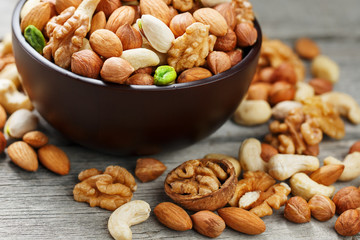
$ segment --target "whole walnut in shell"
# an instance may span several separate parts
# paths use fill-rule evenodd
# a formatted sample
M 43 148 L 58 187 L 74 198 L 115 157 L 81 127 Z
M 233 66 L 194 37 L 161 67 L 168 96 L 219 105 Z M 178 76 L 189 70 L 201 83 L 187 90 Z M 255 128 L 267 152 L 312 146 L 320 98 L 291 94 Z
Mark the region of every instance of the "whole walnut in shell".
M 226 205 L 234 193 L 237 180 L 234 168 L 231 163 L 226 160 L 206 159 L 188 160 L 171 171 L 167 176 L 164 184 L 166 194 L 176 202 L 185 208 L 193 211 L 208 210 L 213 211 Z

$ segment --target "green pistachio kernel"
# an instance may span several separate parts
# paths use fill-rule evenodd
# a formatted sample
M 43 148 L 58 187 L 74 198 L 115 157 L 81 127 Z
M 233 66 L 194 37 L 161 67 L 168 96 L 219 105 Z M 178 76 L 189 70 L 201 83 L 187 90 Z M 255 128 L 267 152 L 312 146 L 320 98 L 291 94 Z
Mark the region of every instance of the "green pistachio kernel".
M 164 66 L 160 66 L 156 69 L 154 77 L 154 84 L 157 85 L 169 85 L 174 83 L 177 77 L 177 74 L 174 68 L 170 66 L 166 65 L 162 65 Z
M 41 54 L 42 54 L 44 48 L 46 44 L 45 39 L 41 31 L 34 26 L 32 25 L 27 26 L 24 31 L 24 36 L 26 40 L 35 50 Z

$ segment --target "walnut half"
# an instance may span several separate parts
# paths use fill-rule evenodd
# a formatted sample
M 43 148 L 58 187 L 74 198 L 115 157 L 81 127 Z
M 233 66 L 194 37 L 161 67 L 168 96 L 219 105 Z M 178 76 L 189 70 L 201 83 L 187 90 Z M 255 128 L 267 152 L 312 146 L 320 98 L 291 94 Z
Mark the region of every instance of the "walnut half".
M 165 182 L 165 193 L 176 202 L 185 208 L 193 211 L 208 210 L 213 211 L 226 205 L 234 193 L 236 184 L 236 176 L 235 171 L 231 163 L 226 160 L 206 159 L 188 160 L 171 171 L 167 176 Z

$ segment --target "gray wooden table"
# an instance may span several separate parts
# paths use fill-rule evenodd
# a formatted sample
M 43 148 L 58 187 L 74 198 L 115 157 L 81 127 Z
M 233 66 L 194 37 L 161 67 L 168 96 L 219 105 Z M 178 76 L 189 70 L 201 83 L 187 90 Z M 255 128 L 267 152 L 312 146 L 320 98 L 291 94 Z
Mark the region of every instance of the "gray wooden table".
M 102 170 L 107 166 L 113 164 L 121 165 L 134 172 L 136 157 L 119 157 L 106 155 L 86 149 L 66 141 L 55 131 L 41 121 L 41 129 L 50 136 L 50 142 L 59 146 L 66 152 L 71 160 L 71 170 L 69 175 L 60 177 L 41 167 L 34 173 L 28 173 L 15 166 L 5 154 L 0 155 L 0 239 L 111 239 L 107 229 L 107 221 L 111 212 L 98 208 L 90 208 L 88 204 L 75 202 L 72 195 L 73 186 L 77 183 L 77 174 L 84 169 L 94 167 Z M 360 0 L 321 0 L 317 1 L 307 0 L 298 1 L 280 0 L 252 0 L 253 4 L 264 33 L 271 38 L 278 38 L 290 44 L 298 37 L 308 36 L 316 40 L 324 53 L 336 61 L 341 66 L 341 79 L 334 89 L 350 94 L 360 102 Z M 159 154 L 155 156 L 166 164 L 168 171 L 184 161 L 201 157 L 210 152 L 217 152 L 237 156 L 238 149 L 242 140 L 248 137 L 262 137 L 267 131 L 267 125 L 246 128 L 229 121 L 214 134 L 198 143 L 185 149 Z M 341 238 L 333 229 L 336 217 L 325 223 L 312 219 L 310 223 L 302 224 L 293 224 L 283 219 L 283 209 L 279 209 L 271 216 L 264 217 L 267 229 L 262 235 L 250 237 L 227 228 L 218 239 L 250 238 L 255 239 L 337 239 Z M 178 232 L 167 229 L 157 222 L 152 213 L 149 220 L 132 228 L 134 239 L 207 239 L 194 231 Z M 319 159 L 323 159 L 329 155 L 342 159 L 353 142 L 360 139 L 360 127 L 346 123 L 346 137 L 340 141 L 326 139 L 321 143 Z M 161 201 L 169 201 L 163 190 L 165 174 L 155 181 L 143 184 L 139 182 L 133 199 L 141 199 L 147 201 L 153 209 Z M 11 13 L 16 1 L 12 0 L 0 0 L 0 36 L 10 31 Z M 337 189 L 347 185 L 360 186 L 360 177 L 352 182 L 335 184 Z M 360 235 L 353 237 L 358 240 Z

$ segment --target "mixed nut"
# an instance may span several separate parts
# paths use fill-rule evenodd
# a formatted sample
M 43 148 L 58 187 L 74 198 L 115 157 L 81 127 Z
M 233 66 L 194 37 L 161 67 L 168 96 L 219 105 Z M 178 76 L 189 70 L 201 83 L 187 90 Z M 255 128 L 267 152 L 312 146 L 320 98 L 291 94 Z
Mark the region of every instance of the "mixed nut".
M 20 26 L 26 40 L 37 52 L 57 65 L 83 76 L 121 84 L 152 85 L 165 85 L 188 82 L 203 79 L 228 70 L 242 60 L 246 48 L 252 46 L 257 41 L 258 35 L 253 23 L 254 17 L 251 3 L 247 0 L 226 1 L 222 0 L 209 1 L 177 0 L 172 1 L 156 0 L 124 1 L 117 0 L 49 1 L 34 1 L 28 0 L 23 7 Z

